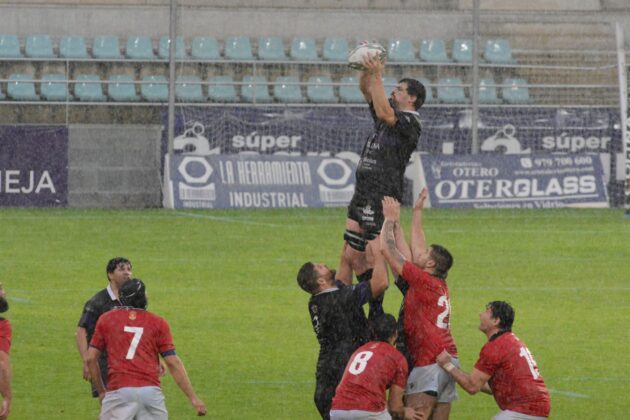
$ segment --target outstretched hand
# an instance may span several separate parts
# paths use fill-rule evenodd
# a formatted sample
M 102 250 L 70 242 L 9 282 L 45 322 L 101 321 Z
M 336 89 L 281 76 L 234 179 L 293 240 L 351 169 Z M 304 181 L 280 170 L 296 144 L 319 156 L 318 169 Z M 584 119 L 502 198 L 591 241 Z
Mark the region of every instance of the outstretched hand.
M 421 420 L 425 419 L 425 417 L 421 407 L 405 407 L 404 418 L 404 420 Z
M 363 58 L 362 63 L 365 69 L 365 71 L 371 74 L 381 74 L 384 68 L 385 62 L 380 59 L 378 53 L 374 53 L 370 54 L 368 52 Z
M 383 213 L 385 220 L 391 220 L 396 222 L 400 222 L 400 204 L 394 197 L 385 196 L 382 201 Z
M 420 193 L 414 204 L 413 209 L 416 210 L 421 210 L 424 208 L 424 204 L 426 199 L 428 195 L 428 191 L 426 187 L 424 187 Z

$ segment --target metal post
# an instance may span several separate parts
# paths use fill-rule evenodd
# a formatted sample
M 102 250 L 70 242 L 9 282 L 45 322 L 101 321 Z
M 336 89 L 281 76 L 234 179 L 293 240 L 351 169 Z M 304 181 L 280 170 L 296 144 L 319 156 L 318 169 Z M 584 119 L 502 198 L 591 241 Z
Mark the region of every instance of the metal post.
M 624 204 L 626 211 L 626 217 L 630 217 L 630 116 L 628 113 L 628 91 L 627 68 L 625 59 L 624 38 L 623 29 L 618 21 L 616 24 L 616 45 L 618 69 L 618 77 L 620 100 L 620 109 L 623 155 L 625 158 L 625 183 Z M 611 173 L 611 180 L 615 176 Z M 611 160 L 615 158 L 612 154 Z
M 478 104 L 479 88 L 479 59 L 478 55 L 479 47 L 479 28 L 480 0 L 473 0 L 473 31 L 472 54 L 472 87 L 471 91 L 472 101 L 472 116 L 471 120 L 472 136 L 472 140 L 471 149 L 473 154 L 477 154 L 479 151 L 478 128 L 479 110 Z
M 173 151 L 174 128 L 175 114 L 174 116 L 175 108 L 174 106 L 175 102 L 175 57 L 176 35 L 177 9 L 177 0 L 170 0 L 169 33 L 169 86 L 168 109 L 168 155 L 172 157 Z

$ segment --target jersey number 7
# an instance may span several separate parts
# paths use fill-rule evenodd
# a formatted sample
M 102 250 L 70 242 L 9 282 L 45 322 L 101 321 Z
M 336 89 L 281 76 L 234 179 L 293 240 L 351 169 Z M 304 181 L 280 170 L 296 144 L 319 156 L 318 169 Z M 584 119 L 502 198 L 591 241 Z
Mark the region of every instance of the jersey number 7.
M 131 360 L 134 356 L 141 338 L 143 334 L 143 327 L 136 327 L 124 326 L 124 331 L 129 333 L 133 333 L 134 335 L 131 341 L 126 357 L 126 359 Z

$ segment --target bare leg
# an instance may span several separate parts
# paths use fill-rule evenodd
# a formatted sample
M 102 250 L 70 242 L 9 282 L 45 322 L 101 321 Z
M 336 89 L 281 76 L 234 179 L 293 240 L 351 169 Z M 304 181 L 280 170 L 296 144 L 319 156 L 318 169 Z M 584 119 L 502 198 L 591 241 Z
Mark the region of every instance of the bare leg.
M 351 269 L 355 274 L 359 275 L 363 273 L 368 270 L 368 267 L 366 259 L 365 252 L 361 252 L 347 245 L 347 242 L 344 246 L 342 259 L 343 257 L 349 264 Z M 351 231 L 358 232 L 363 232 L 361 228 L 357 222 L 351 219 L 347 219 L 346 224 L 346 229 Z
M 424 419 L 429 419 L 437 403 L 437 398 L 429 395 L 423 392 L 411 394 L 406 396 L 406 406 L 409 407 L 420 408 Z
M 431 420 L 448 420 L 450 415 L 451 403 L 437 403 L 434 410 L 432 415 Z

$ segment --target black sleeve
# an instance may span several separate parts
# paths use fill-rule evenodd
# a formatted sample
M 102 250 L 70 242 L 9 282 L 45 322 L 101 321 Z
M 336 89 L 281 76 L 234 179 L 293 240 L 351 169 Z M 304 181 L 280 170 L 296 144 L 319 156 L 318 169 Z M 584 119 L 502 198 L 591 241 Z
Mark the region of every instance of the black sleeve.
M 365 281 L 351 286 L 352 290 L 352 294 L 356 303 L 361 306 L 368 302 L 372 295 L 371 286 L 371 281 Z
M 98 318 L 100 314 L 98 309 L 95 304 L 94 299 L 90 299 L 85 305 L 80 319 L 77 327 L 85 328 L 90 335 L 94 331 Z
M 419 118 L 417 115 L 407 112 L 402 111 L 394 110 L 397 122 L 394 128 L 398 134 L 411 142 L 414 142 L 414 147 L 420 137 L 421 131 L 421 126 Z

